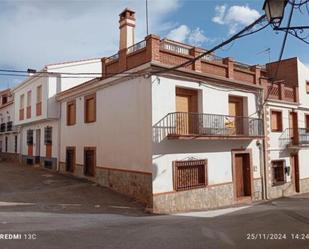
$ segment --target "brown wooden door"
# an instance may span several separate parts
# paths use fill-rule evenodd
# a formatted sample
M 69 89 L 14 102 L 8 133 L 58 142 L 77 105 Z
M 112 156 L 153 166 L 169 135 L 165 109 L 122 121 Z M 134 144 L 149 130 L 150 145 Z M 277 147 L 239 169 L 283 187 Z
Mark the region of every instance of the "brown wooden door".
M 299 168 L 299 159 L 298 154 L 294 154 L 292 155 L 291 156 L 291 164 L 292 168 L 294 171 L 294 178 L 295 190 L 296 192 L 300 192 L 300 185 Z
M 236 154 L 235 159 L 235 174 L 236 188 L 236 192 L 237 198 L 251 196 L 251 178 L 250 159 L 250 155 L 248 154 Z
M 71 147 L 69 147 L 68 149 L 67 147 L 66 154 L 66 171 L 68 172 L 72 172 L 70 173 L 74 172 L 75 158 L 75 148 Z
M 197 101 L 197 91 L 185 89 L 177 88 L 176 91 L 176 109 L 177 115 L 176 119 L 177 125 L 177 133 L 185 135 L 186 134 L 193 134 L 196 132 L 197 126 L 198 115 L 197 114 L 198 109 L 197 106 L 198 106 Z
M 244 130 L 243 127 L 243 99 L 242 97 L 238 97 L 230 96 L 229 99 L 229 115 L 235 117 L 234 124 L 230 129 L 230 134 L 233 135 L 242 135 Z
M 84 175 L 88 176 L 92 176 L 91 177 L 95 175 L 95 166 L 96 162 L 95 157 L 96 157 L 95 153 L 95 149 L 90 148 L 86 148 L 84 152 Z

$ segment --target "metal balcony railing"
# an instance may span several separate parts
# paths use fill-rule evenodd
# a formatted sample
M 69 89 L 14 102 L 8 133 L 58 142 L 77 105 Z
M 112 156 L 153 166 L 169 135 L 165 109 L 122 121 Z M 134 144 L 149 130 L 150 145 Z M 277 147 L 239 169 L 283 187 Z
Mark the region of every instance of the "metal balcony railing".
M 0 132 L 5 132 L 6 126 L 5 122 L 4 124 L 3 122 L 0 126 Z
M 290 128 L 286 128 L 280 137 L 279 139 L 280 141 L 280 145 L 281 147 L 292 146 L 309 146 L 309 129 L 305 128 L 300 128 L 296 129 Z
M 12 131 L 13 129 L 13 123 L 14 122 L 10 121 L 8 122 L 7 123 L 7 131 Z
M 219 137 L 262 137 L 264 134 L 263 127 L 263 123 L 262 119 L 246 117 L 233 116 L 212 114 L 196 113 L 174 112 L 176 113 L 170 113 L 166 116 L 154 126 L 154 132 L 158 135 L 162 137 L 162 133 L 168 136 L 196 136 Z

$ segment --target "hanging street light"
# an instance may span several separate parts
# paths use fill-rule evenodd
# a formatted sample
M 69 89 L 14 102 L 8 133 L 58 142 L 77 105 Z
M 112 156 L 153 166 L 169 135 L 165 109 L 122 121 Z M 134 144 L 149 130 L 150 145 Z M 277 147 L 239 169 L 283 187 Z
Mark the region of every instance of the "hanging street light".
M 278 26 L 280 25 L 284 15 L 284 11 L 287 3 L 289 1 L 285 0 L 266 0 L 264 3 L 263 10 L 264 10 L 269 23 L 275 25 L 273 26 Z

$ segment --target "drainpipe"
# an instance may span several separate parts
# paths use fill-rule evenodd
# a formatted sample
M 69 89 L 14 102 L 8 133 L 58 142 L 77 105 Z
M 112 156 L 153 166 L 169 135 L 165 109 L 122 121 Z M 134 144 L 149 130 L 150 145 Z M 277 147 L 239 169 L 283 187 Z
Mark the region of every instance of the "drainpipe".
M 59 103 L 59 107 L 60 111 L 59 109 L 58 124 L 58 153 L 57 168 L 57 172 L 61 171 L 60 170 L 60 160 L 61 146 L 60 148 L 61 144 L 61 119 L 62 115 L 61 117 L 62 102 Z

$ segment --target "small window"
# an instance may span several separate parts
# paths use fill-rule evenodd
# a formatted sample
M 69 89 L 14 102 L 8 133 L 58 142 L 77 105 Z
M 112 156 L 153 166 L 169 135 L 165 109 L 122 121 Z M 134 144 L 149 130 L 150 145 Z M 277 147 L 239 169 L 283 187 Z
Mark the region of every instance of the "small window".
M 68 127 L 70 125 L 75 125 L 76 121 L 76 101 L 72 101 L 67 103 L 67 123 Z
M 308 95 L 309 93 L 309 81 L 306 81 L 306 91 Z
M 172 164 L 174 164 L 174 174 L 173 178 L 174 182 L 174 189 L 177 191 L 185 190 L 203 187 L 207 186 L 207 160 L 192 160 L 190 161 L 176 161 Z
M 52 127 L 45 127 L 44 132 L 44 139 L 45 145 L 51 145 L 52 143 Z
M 85 123 L 89 123 L 97 121 L 96 120 L 96 96 L 94 93 L 93 95 L 87 96 L 84 98 L 85 104 Z
M 27 144 L 29 145 L 33 145 L 33 130 L 27 130 Z
M 84 175 L 87 176 L 93 177 L 95 174 L 96 156 L 96 149 L 92 147 L 86 147 L 84 150 Z
M 23 93 L 20 97 L 20 109 L 23 109 L 24 107 L 24 98 L 25 98 Z
M 273 183 L 274 187 L 276 185 L 284 184 L 285 182 L 285 172 L 284 161 L 280 160 L 281 161 L 272 161 L 272 175 Z
M 37 87 L 37 103 L 40 103 L 42 100 L 42 86 L 41 85 Z
M 3 97 L 2 95 L 2 105 L 6 104 L 8 102 L 8 98 L 5 94 Z
M 29 92 L 28 90 L 27 95 L 27 107 L 31 106 L 31 95 L 32 95 L 30 90 Z
M 280 111 L 271 111 L 271 131 L 274 132 L 282 132 L 283 129 L 282 124 L 282 112 Z

